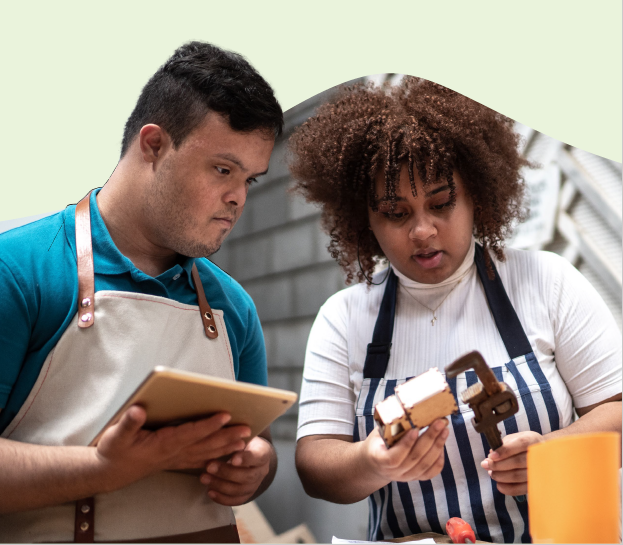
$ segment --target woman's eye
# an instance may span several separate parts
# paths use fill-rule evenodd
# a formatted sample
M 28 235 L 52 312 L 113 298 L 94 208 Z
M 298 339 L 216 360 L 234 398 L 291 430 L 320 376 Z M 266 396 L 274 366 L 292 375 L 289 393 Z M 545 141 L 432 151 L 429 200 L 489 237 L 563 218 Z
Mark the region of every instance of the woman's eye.
M 441 210 L 445 208 L 450 206 L 453 203 L 451 202 L 453 201 L 449 200 L 444 203 L 438 205 L 434 205 L 433 204 L 432 209 L 437 210 Z
M 222 167 L 216 166 L 216 170 L 220 173 L 218 174 L 222 174 L 226 175 L 230 173 L 230 170 L 226 168 Z
M 394 213 L 386 212 L 380 212 L 383 216 L 391 221 L 398 221 L 402 219 L 407 216 L 406 212 L 392 212 Z

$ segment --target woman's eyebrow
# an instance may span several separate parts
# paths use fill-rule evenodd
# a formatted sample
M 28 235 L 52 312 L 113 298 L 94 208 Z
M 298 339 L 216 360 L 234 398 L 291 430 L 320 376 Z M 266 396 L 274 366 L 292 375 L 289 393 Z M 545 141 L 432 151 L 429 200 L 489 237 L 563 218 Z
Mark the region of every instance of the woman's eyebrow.
M 404 197 L 399 196 L 395 196 L 395 202 L 404 202 L 408 200 Z M 380 203 L 388 203 L 392 201 L 388 198 L 383 198 L 378 201 Z
M 450 187 L 447 183 L 446 185 L 438 187 L 430 191 L 425 193 L 425 196 L 428 197 L 432 196 L 440 192 L 451 189 L 450 188 Z

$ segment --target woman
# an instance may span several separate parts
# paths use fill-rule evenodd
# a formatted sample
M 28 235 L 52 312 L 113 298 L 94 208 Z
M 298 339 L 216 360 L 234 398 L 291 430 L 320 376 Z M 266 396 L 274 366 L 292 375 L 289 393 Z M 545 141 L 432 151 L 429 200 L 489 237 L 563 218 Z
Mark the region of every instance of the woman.
M 511 121 L 470 99 L 431 82 L 408 77 L 397 88 L 358 86 L 344 89 L 295 132 L 290 142 L 292 172 L 304 197 L 322 207 L 324 226 L 332 238 L 328 249 L 346 273 L 348 283 L 355 278 L 361 283 L 332 296 L 320 310 L 309 337 L 301 397 L 296 459 L 298 472 L 309 495 L 339 503 L 352 503 L 370 496 L 369 538 L 375 541 L 428 531 L 442 533 L 447 519 L 457 516 L 469 522 L 480 540 L 502 542 L 529 542 L 527 504 L 513 499 L 527 492 L 526 449 L 531 444 L 566 434 L 603 430 L 621 431 L 621 336 L 610 312 L 589 283 L 565 260 L 554 254 L 503 249 L 512 223 L 523 218 L 520 168 L 528 163 L 519 155 Z M 496 376 L 514 388 L 521 411 L 500 425 L 504 446 L 492 453 L 485 438 L 474 431 L 469 408 L 459 401 L 459 412 L 448 421 L 438 420 L 422 433 L 413 429 L 388 451 L 373 424 L 373 406 L 392 393 L 396 385 L 433 367 L 442 368 L 472 349 L 480 351 Z M 478 380 L 472 370 L 448 381 L 455 396 Z M 388 269 L 373 274 L 377 262 L 389 261 Z M 580 418 L 573 423 L 574 407 Z

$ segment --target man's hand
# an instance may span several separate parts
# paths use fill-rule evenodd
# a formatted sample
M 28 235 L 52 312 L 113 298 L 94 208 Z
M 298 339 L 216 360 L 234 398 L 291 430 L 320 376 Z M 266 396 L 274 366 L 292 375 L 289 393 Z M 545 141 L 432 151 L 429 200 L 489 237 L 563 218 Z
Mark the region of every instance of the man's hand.
M 495 451 L 491 450 L 488 457 L 481 462 L 481 466 L 487 470 L 492 479 L 496 481 L 498 490 L 503 494 L 515 496 L 527 494 L 527 450 L 530 445 L 542 442 L 544 438 L 541 434 L 531 431 L 526 431 L 508 435 L 503 438 L 503 445 Z
M 364 448 L 364 456 L 372 472 L 386 483 L 392 481 L 404 482 L 415 480 L 428 480 L 439 474 L 443 468 L 444 462 L 444 445 L 449 433 L 447 429 L 448 419 L 437 419 L 422 435 L 418 436 L 420 430 L 416 428 L 411 430 L 394 445 L 388 449 L 380 436 L 377 428 L 367 437 L 363 444 Z
M 0 513 L 18 512 L 67 502 L 101 493 L 115 491 L 159 471 L 204 468 L 209 460 L 243 450 L 245 445 L 243 438 L 250 435 L 248 426 L 223 427 L 230 421 L 230 414 L 220 413 L 205 419 L 151 431 L 141 429 L 146 419 L 145 410 L 137 405 L 128 409 L 117 424 L 105 431 L 96 447 L 36 445 L 0 438 L 0 491 Z
M 207 473 L 203 474 L 200 479 L 202 483 L 208 486 L 208 495 L 217 503 L 229 506 L 242 505 L 253 497 L 269 472 L 271 457 L 273 453 L 273 446 L 266 440 L 260 437 L 256 437 L 247 444 L 243 451 L 235 453 L 229 461 L 225 462 L 213 460 L 208 463 L 206 469 Z
M 139 406 L 133 406 L 128 409 L 119 422 L 104 433 L 97 446 L 97 456 L 106 470 L 111 474 L 112 486 L 116 488 L 163 470 L 191 469 L 203 467 L 209 460 L 225 456 L 245 448 L 243 438 L 251 435 L 248 426 L 235 426 L 224 428 L 231 418 L 228 413 L 219 413 L 208 418 L 175 426 L 168 426 L 155 431 L 141 430 L 146 418 L 145 410 Z

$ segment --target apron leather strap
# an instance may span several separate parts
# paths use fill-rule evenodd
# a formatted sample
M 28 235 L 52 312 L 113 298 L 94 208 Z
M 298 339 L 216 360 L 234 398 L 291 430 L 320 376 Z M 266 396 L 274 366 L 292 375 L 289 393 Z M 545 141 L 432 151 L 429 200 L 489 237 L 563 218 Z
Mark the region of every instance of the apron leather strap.
M 94 497 L 90 497 L 76 501 L 74 536 L 74 543 L 94 543 Z
M 218 332 L 213 313 L 211 308 L 206 298 L 204 289 L 195 263 L 193 263 L 191 274 L 197 294 L 198 302 L 200 309 L 201 318 L 203 323 L 206 336 L 211 339 L 214 339 L 218 337 Z
M 91 191 L 77 204 L 75 211 L 76 250 L 77 256 L 78 282 L 78 326 L 81 328 L 87 328 L 93 325 L 95 312 L 94 311 L 94 277 L 93 256 L 91 235 L 90 212 L 90 201 Z

